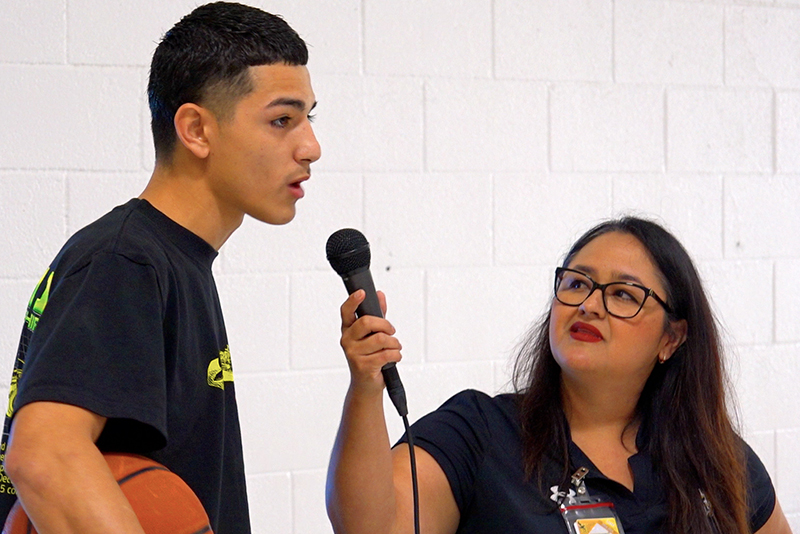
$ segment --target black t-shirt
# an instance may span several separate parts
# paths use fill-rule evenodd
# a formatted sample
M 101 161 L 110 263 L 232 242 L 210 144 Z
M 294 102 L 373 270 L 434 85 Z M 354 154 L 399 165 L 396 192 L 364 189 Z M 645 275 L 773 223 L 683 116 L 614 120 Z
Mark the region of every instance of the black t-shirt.
M 63 247 L 39 283 L 30 300 L 14 370 L 2 446 L 4 452 L 11 418 L 23 405 L 37 401 L 56 401 L 79 406 L 109 419 L 97 443 L 102 451 L 123 451 L 143 454 L 167 466 L 193 489 L 205 507 L 215 534 L 244 534 L 250 532 L 241 440 L 228 342 L 211 266 L 218 253 L 206 242 L 164 215 L 144 200 L 133 199 L 75 234 Z M 4 473 L 0 485 L 4 503 L 0 503 L 0 520 L 4 521 L 14 491 Z
M 475 390 L 467 390 L 454 396 L 436 411 L 423 417 L 411 427 L 415 444 L 433 456 L 445 473 L 460 512 L 459 534 L 478 533 L 500 533 L 551 534 L 565 531 L 566 527 L 551 494 L 543 495 L 535 479 L 526 478 L 523 466 L 519 414 L 515 395 L 507 394 L 490 397 Z M 585 481 L 589 494 L 613 502 L 627 534 L 652 534 L 663 532 L 667 505 L 663 487 L 648 455 L 639 452 L 628 460 L 634 474 L 634 492 L 630 491 L 620 484 L 605 477 L 575 444 L 570 443 L 570 459 L 573 466 L 589 468 Z M 750 523 L 754 533 L 769 519 L 775 504 L 775 493 L 765 468 L 753 451 L 746 445 L 749 481 Z M 552 461 L 544 467 L 545 476 L 552 475 L 552 481 L 547 487 L 561 484 L 561 467 Z

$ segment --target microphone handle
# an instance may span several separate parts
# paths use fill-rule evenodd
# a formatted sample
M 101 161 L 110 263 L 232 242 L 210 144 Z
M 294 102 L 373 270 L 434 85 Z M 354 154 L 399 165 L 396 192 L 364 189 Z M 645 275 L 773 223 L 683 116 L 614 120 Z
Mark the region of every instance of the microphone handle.
M 369 267 L 341 276 L 349 295 L 361 288 L 365 291 L 366 297 L 356 310 L 356 316 L 370 315 L 383 318 L 383 315 Z M 399 414 L 402 418 L 408 414 L 405 391 L 394 362 L 389 362 L 382 367 L 382 373 L 388 394 Z
M 367 295 L 364 300 L 359 306 L 356 311 L 357 316 L 369 315 L 384 318 L 378 299 L 377 294 L 369 267 L 345 274 L 342 278 L 349 295 L 353 293 L 359 289 L 363 289 Z

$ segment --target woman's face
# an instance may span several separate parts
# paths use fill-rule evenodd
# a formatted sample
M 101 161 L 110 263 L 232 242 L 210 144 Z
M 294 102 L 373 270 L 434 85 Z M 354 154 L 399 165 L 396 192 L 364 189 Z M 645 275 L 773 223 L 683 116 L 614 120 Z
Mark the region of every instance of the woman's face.
M 609 384 L 632 380 L 643 385 L 659 358 L 668 359 L 680 344 L 682 337 L 670 333 L 671 329 L 665 329 L 665 310 L 655 299 L 647 298 L 643 307 L 635 317 L 624 319 L 609 315 L 605 309 L 600 290 L 595 290 L 581 306 L 567 306 L 553 299 L 549 328 L 550 344 L 556 360 L 565 376 L 577 379 L 603 380 Z M 576 254 L 567 267 L 584 273 L 600 284 L 618 281 L 631 281 L 652 289 L 663 299 L 667 297 L 657 269 L 643 245 L 633 235 L 612 231 L 595 238 Z

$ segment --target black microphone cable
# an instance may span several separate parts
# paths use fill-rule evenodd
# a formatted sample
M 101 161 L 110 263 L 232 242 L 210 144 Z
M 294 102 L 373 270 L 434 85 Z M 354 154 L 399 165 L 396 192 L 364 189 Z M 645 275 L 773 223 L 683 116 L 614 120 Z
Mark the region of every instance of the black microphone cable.
M 371 258 L 369 244 L 363 234 L 358 230 L 348 228 L 335 231 L 329 238 L 326 245 L 326 256 L 333 269 L 341 276 L 349 295 L 359 289 L 365 289 L 365 299 L 358 307 L 356 313 L 359 318 L 363 315 L 383 316 L 369 269 Z M 419 498 L 417 472 L 413 438 L 407 416 L 408 412 L 405 392 L 394 362 L 382 366 L 382 371 L 388 394 L 404 423 L 409 450 L 412 484 L 414 524 L 414 534 L 420 534 L 419 521 Z
M 416 468 L 416 463 L 413 438 L 410 428 L 407 416 L 402 416 L 406 432 L 407 440 L 409 451 L 412 483 L 413 501 L 414 527 L 415 534 L 420 534 L 419 517 L 419 503 L 418 484 Z

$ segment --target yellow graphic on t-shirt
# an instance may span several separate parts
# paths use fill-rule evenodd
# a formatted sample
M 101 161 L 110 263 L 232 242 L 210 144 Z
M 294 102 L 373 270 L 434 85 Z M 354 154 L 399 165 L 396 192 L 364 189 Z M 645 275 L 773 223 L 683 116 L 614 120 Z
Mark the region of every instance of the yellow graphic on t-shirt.
M 619 530 L 616 521 L 612 516 L 607 518 L 579 519 L 575 521 L 575 526 L 576 534 L 619 534 Z
M 12 418 L 14 411 L 13 405 L 17 394 L 17 385 L 20 378 L 22 374 L 22 369 L 13 369 L 9 392 L 8 401 L 7 414 L 6 412 L 7 417 Z
M 207 377 L 208 385 L 225 390 L 224 382 L 233 382 L 234 379 L 232 369 L 230 347 L 226 346 L 224 350 L 220 351 L 219 357 L 211 361 L 208 367 Z

